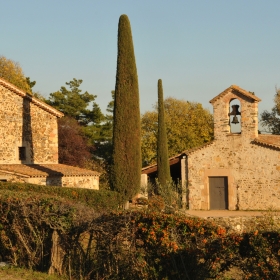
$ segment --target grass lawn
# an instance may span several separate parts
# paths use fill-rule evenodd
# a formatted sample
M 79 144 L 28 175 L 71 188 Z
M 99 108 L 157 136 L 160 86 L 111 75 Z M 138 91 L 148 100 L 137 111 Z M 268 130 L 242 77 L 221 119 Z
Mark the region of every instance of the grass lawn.
M 49 274 L 36 272 L 30 270 L 12 267 L 0 267 L 0 279 L 3 280 L 65 280 L 67 279 L 62 277 L 51 275 L 47 275 Z

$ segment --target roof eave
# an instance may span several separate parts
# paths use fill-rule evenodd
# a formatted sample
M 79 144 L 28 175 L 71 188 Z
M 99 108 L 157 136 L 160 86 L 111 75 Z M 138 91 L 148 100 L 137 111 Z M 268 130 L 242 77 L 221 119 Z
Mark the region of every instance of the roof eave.
M 230 87 L 226 89 L 215 97 L 208 102 L 212 104 L 214 103 L 214 102 L 225 95 L 230 91 L 228 90 L 233 90 L 238 92 L 243 95 L 250 98 L 255 102 L 259 102 L 262 100 L 253 94 L 243 89 L 236 85 L 231 85 Z
M 0 79 L 0 85 L 1 85 L 15 93 L 20 96 L 28 99 L 33 103 L 44 110 L 54 115 L 59 118 L 64 116 L 64 114 L 51 106 L 42 101 L 35 97 L 27 93 L 26 93 L 10 83 L 1 78 Z

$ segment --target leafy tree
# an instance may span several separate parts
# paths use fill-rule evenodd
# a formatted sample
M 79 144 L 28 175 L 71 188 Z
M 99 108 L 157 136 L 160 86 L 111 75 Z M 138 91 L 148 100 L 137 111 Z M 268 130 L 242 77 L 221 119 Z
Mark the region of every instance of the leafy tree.
M 139 95 L 138 81 L 136 65 L 130 23 L 127 15 L 121 15 L 119 20 L 118 31 L 118 47 L 117 68 L 115 90 L 113 129 L 113 148 L 112 159 L 113 161 L 111 174 L 112 176 L 112 188 L 120 192 L 124 199 L 131 199 L 137 192 L 140 188 L 141 176 L 141 141 Z
M 0 77 L 4 79 L 17 87 L 22 90 L 28 93 L 32 93 L 30 85 L 27 80 L 19 63 L 18 63 L 3 56 L 0 56 Z
M 63 117 L 58 120 L 58 128 L 59 150 L 59 162 L 61 163 L 84 168 L 87 167 L 92 158 L 90 151 L 90 147 L 84 134 L 81 127 L 75 119 L 68 117 Z
M 161 186 L 165 186 L 170 180 L 171 176 L 170 175 L 170 169 L 168 157 L 168 150 L 167 139 L 165 121 L 164 105 L 163 98 L 163 92 L 162 81 L 160 78 L 158 81 L 158 126 L 157 147 L 157 151 L 158 181 Z
M 166 128 L 167 133 L 169 157 L 174 156 L 185 150 L 197 147 L 212 140 L 213 136 L 213 117 L 209 110 L 203 108 L 200 103 L 186 101 L 169 97 L 164 101 Z M 157 137 L 157 122 L 158 118 L 157 111 L 157 104 L 156 104 L 153 111 L 148 111 L 142 115 L 142 131 L 141 129 L 142 137 L 142 157 L 144 160 L 143 165 L 147 165 L 156 163 Z
M 276 92 L 274 100 L 275 105 L 274 106 L 271 112 L 268 112 L 266 109 L 261 115 L 261 124 L 265 127 L 267 128 L 268 132 L 272 133 L 273 134 L 280 134 L 280 89 L 276 89 Z
M 32 88 L 35 86 L 36 82 L 37 81 L 32 81 L 31 82 L 30 77 L 26 77 L 26 81 L 29 86 L 32 92 Z
M 89 93 L 87 91 L 83 93 L 79 86 L 84 82 L 80 79 L 78 80 L 74 78 L 71 82 L 66 82 L 70 89 L 65 88 L 67 87 L 62 86 L 60 90 L 50 94 L 49 100 L 46 100 L 48 104 L 61 111 L 67 116 L 71 117 L 75 119 L 82 125 L 87 125 L 90 123 L 99 124 L 104 118 L 99 106 L 94 101 L 97 96 Z M 87 109 L 92 101 L 92 109 Z

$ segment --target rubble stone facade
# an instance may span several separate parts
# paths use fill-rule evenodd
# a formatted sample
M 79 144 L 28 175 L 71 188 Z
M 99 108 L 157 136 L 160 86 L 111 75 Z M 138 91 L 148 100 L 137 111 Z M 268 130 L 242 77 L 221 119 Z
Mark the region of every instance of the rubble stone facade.
M 75 187 L 99 189 L 99 173 L 94 171 L 79 169 L 73 167 L 58 164 L 58 132 L 57 119 L 63 116 L 63 114 L 50 106 L 30 95 L 24 92 L 2 79 L 0 79 L 0 102 L 1 100 L 0 112 L 0 180 L 5 181 L 27 182 L 45 185 L 53 185 L 71 187 Z
M 205 146 L 186 153 L 186 158 L 182 159 L 186 168 L 186 179 L 188 183 L 188 199 L 187 203 L 191 209 L 211 210 L 211 199 L 215 206 L 215 200 L 221 199 L 225 199 L 225 206 L 220 209 L 240 210 L 280 209 L 280 136 L 274 135 L 264 135 L 258 134 L 258 102 L 261 100 L 249 92 L 243 90 L 236 86 L 232 86 L 210 101 L 214 108 L 214 141 Z M 235 99 L 239 100 L 241 107 L 241 133 L 230 133 L 230 102 Z M 225 191 L 220 185 L 216 196 L 211 194 L 210 178 L 225 178 Z M 219 198 L 219 191 L 225 192 L 221 196 Z
M 258 104 L 261 100 L 253 94 L 233 85 L 211 100 L 214 110 L 214 140 L 201 147 L 185 151 L 169 159 L 172 179 L 180 179 L 182 186 L 182 205 L 192 210 L 213 210 L 217 209 L 240 210 L 263 210 L 274 209 L 280 210 L 280 135 L 258 134 Z M 142 176 L 146 183 L 157 177 L 157 164 L 142 168 Z M 231 106 L 235 103 L 239 104 L 240 115 L 236 112 L 236 117 L 239 124 L 232 124 L 233 111 Z M 240 128 L 235 132 L 234 126 Z
M 22 96 L 12 91 L 8 88 L 0 84 L 1 107 L 0 108 L 0 132 L 1 136 L 0 141 L 0 164 L 10 163 L 15 164 L 20 163 L 25 164 L 58 163 L 58 140 L 57 117 L 63 115 L 57 111 L 56 114 L 44 110 L 36 104 L 32 103 L 32 97 L 28 95 Z M 19 149 L 20 147 L 25 148 L 25 156 L 20 160 Z

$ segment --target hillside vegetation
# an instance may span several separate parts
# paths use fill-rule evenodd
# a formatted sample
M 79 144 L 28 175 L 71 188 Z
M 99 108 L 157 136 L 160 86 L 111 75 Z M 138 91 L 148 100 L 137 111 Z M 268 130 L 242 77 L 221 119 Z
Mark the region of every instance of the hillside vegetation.
M 0 183 L 0 261 L 8 262 L 15 266 L 53 274 L 63 275 L 70 279 L 252 279 L 280 279 L 279 263 L 280 259 L 280 235 L 278 229 L 259 227 L 251 232 L 239 234 L 229 232 L 213 223 L 202 219 L 187 217 L 182 214 L 167 214 L 163 212 L 155 211 L 156 207 L 150 207 L 144 210 L 139 210 L 123 212 L 119 211 L 112 211 L 113 207 L 101 210 L 104 205 L 97 199 L 93 207 L 95 191 L 71 189 L 19 184 Z M 106 194 L 110 199 L 115 196 Z M 107 206 L 111 203 L 108 199 Z

